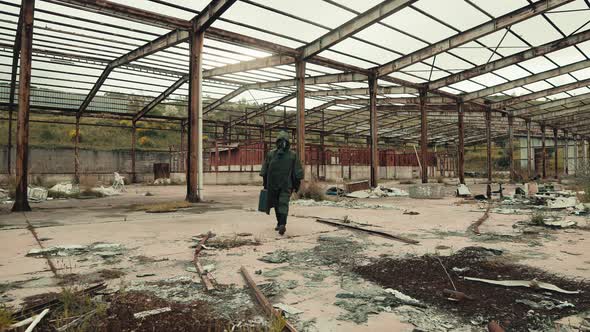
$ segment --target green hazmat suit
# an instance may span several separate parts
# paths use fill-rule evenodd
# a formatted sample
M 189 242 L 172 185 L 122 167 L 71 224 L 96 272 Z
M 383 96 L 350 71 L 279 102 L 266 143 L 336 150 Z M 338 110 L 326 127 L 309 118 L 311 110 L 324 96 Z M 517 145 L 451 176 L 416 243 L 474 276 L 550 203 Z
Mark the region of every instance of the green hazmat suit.
M 298 157 L 294 152 L 290 151 L 289 135 L 285 132 L 280 132 L 276 141 L 276 149 L 268 153 L 262 166 L 260 174 L 263 178 L 264 187 L 267 189 L 267 208 L 266 213 L 270 215 L 270 209 L 274 207 L 277 220 L 277 226 L 285 225 L 289 209 L 289 203 L 292 192 L 299 190 L 300 183 L 304 176 L 304 172 Z

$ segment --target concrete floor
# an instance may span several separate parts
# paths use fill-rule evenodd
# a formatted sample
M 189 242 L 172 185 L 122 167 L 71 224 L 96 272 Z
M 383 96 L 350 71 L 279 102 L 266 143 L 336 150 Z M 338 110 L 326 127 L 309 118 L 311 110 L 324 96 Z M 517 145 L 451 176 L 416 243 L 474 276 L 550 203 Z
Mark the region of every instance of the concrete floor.
M 245 265 L 250 271 L 271 269 L 275 266 L 257 260 L 265 253 L 280 249 L 294 250 L 316 246 L 319 234 L 326 233 L 362 237 L 371 242 L 365 253 L 369 258 L 384 254 L 396 256 L 408 254 L 450 253 L 466 246 L 482 246 L 505 250 L 511 260 L 574 278 L 590 279 L 590 237 L 588 220 L 578 217 L 571 217 L 587 229 L 550 230 L 551 237 L 538 237 L 539 247 L 518 241 L 482 241 L 466 232 L 470 224 L 483 214 L 482 206 L 475 204 L 459 204 L 464 200 L 450 196 L 439 200 L 419 200 L 408 198 L 365 199 L 371 203 L 384 203 L 400 207 L 394 210 L 349 209 L 330 207 L 312 207 L 292 206 L 286 237 L 278 236 L 274 230 L 274 217 L 253 211 L 257 205 L 259 186 L 207 186 L 205 192 L 206 202 L 192 209 L 157 215 L 134 210 L 134 205 L 184 200 L 185 186 L 128 186 L 127 192 L 120 196 L 88 200 L 54 200 L 33 205 L 33 212 L 8 214 L 9 205 L 0 206 L 0 282 L 27 281 L 19 288 L 8 292 L 16 305 L 24 297 L 56 289 L 45 259 L 25 257 L 29 250 L 38 247 L 30 232 L 25 228 L 27 219 L 35 226 L 40 237 L 50 238 L 42 243 L 46 246 L 72 244 L 88 245 L 97 242 L 114 242 L 123 244 L 129 250 L 124 257 L 144 256 L 156 259 L 165 258 L 169 260 L 151 263 L 140 263 L 126 258 L 107 267 L 126 271 L 125 281 L 133 281 L 140 273 L 157 273 L 153 280 L 186 274 L 184 263 L 191 262 L 193 250 L 189 248 L 191 237 L 211 230 L 219 236 L 230 236 L 242 232 L 249 232 L 262 244 L 258 246 L 244 246 L 232 249 L 205 251 L 205 259 L 215 262 L 214 276 L 218 283 L 245 285 L 238 268 Z M 412 331 L 413 326 L 401 322 L 401 318 L 392 312 L 370 316 L 368 324 L 360 325 L 335 319 L 342 310 L 334 305 L 334 295 L 340 291 L 337 280 L 328 280 L 326 286 L 307 293 L 286 293 L 282 303 L 292 304 L 304 311 L 301 317 L 307 319 L 316 318 L 316 328 L 321 331 L 366 331 L 381 330 Z M 369 236 L 317 223 L 314 217 L 341 218 L 346 216 L 353 221 L 376 225 L 381 230 L 419 240 L 420 245 L 410 245 L 375 236 Z M 492 215 L 480 228 L 482 234 L 514 235 L 512 225 L 518 220 L 529 220 L 527 215 Z M 60 271 L 83 274 L 105 268 L 104 264 L 92 260 L 80 262 L 65 257 L 55 262 Z M 477 194 L 485 191 L 484 185 L 470 185 L 472 192 Z M 297 279 L 302 277 L 294 273 L 279 278 Z M 420 215 L 405 215 L 404 210 L 417 211 Z M 252 274 L 257 281 L 262 281 L 264 277 Z M 402 189 L 408 185 L 389 184 Z M 144 196 L 147 190 L 155 196 Z

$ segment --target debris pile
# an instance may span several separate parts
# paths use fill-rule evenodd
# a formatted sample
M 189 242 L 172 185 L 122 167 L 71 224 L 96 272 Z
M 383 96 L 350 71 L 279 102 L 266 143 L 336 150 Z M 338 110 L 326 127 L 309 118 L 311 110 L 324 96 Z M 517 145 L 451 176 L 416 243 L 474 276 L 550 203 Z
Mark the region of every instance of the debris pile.
M 90 245 L 60 245 L 43 248 L 32 248 L 25 256 L 32 257 L 58 256 L 61 257 L 78 256 L 91 253 L 104 259 L 111 258 L 122 254 L 125 249 L 123 245 L 116 243 L 97 243 Z
M 389 204 L 380 204 L 368 203 L 360 202 L 356 200 L 349 200 L 345 199 L 338 201 L 334 201 L 326 200 L 322 201 L 306 200 L 298 199 L 300 200 L 293 200 L 289 203 L 292 205 L 311 207 L 315 206 L 336 207 L 350 209 L 379 209 L 388 210 L 392 209 L 396 210 L 400 208 Z
M 569 280 L 531 267 L 510 263 L 508 259 L 504 259 L 501 251 L 479 247 L 466 247 L 450 256 L 439 257 L 430 255 L 394 259 L 388 258 L 375 260 L 373 263 L 355 268 L 356 272 L 365 278 L 383 286 L 393 288 L 424 303 L 433 305 L 440 309 L 453 311 L 466 323 L 483 327 L 492 320 L 510 321 L 509 330 L 526 331 L 531 329 L 544 330 L 552 326 L 553 320 L 590 309 L 590 304 L 581 292 L 590 292 L 590 284 L 577 280 Z M 469 295 L 474 300 L 464 301 L 450 301 L 443 290 L 456 287 L 455 291 Z M 546 301 L 535 309 L 530 308 L 530 303 L 540 303 Z
M 409 196 L 408 192 L 400 189 L 394 188 L 379 187 L 377 188 L 371 189 L 352 192 L 345 195 L 346 197 L 353 198 L 373 198 L 394 197 L 405 197 Z
M 420 184 L 416 185 L 409 186 L 409 197 L 416 199 L 441 199 L 445 196 L 444 191 L 444 187 L 439 184 Z

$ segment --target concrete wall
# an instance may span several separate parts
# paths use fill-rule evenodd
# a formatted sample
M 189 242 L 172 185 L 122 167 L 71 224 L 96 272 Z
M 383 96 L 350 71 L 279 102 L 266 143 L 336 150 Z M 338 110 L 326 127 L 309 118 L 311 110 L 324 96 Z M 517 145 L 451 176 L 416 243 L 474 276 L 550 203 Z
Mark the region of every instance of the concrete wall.
M 131 158 L 130 151 L 101 151 L 81 149 L 80 154 L 81 167 L 80 172 L 82 182 L 109 184 L 114 180 L 113 172 L 118 172 L 127 179 L 131 179 Z M 31 148 L 30 153 L 29 167 L 30 181 L 37 182 L 62 182 L 71 180 L 74 173 L 74 149 L 68 148 L 45 149 Z M 204 172 L 205 185 L 218 184 L 258 184 L 262 182 L 258 174 L 261 165 L 243 166 L 240 173 L 240 165 L 232 165 L 228 172 L 228 166 L 219 166 L 219 172 Z M 353 166 L 327 165 L 320 168 L 320 174 L 325 177 L 327 181 L 338 181 L 343 180 L 350 181 L 370 179 L 370 166 Z M 170 154 L 166 152 L 152 152 L 136 151 L 136 174 L 138 182 L 153 182 L 153 163 L 170 163 Z M 379 179 L 404 179 L 419 178 L 420 171 L 418 167 L 408 166 L 384 166 L 379 169 Z M 6 146 L 0 146 L 0 180 L 5 180 L 7 176 L 7 150 Z M 186 178 L 185 173 L 172 173 L 171 177 L 172 181 L 178 183 L 184 183 Z M 308 177 L 317 174 L 317 166 L 307 166 L 305 170 Z M 429 177 L 434 178 L 440 175 L 434 167 L 429 167 Z M 14 171 L 15 149 L 13 149 L 12 165 Z
M 113 172 L 118 172 L 124 176 L 130 177 L 131 165 L 131 156 L 130 151 L 103 151 L 80 149 L 80 174 L 100 181 L 112 181 L 113 176 Z M 50 179 L 56 179 L 67 180 L 71 179 L 74 173 L 74 149 L 70 148 L 58 148 L 52 149 L 30 148 L 29 159 L 29 174 L 33 177 L 42 175 Z M 153 163 L 169 163 L 169 152 L 136 151 L 136 169 L 138 181 L 153 181 Z M 8 150 L 6 146 L 0 146 L 0 174 L 7 174 L 7 164 Z M 15 149 L 13 147 L 11 160 L 13 171 L 15 166 Z

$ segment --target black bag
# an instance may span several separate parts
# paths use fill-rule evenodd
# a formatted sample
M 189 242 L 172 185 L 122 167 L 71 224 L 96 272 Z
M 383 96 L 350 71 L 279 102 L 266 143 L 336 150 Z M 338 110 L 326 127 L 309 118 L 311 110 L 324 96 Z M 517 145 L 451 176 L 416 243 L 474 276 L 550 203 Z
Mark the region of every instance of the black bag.
M 264 189 L 260 191 L 258 207 L 258 211 L 267 213 L 268 201 L 268 193 L 267 189 Z

